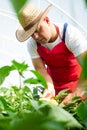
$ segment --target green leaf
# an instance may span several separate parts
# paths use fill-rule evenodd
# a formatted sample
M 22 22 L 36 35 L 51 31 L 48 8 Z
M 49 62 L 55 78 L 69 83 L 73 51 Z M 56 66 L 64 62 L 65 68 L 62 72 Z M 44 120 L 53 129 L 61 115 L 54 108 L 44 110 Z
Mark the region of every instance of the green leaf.
M 39 84 L 41 82 L 39 80 L 32 77 L 32 78 L 27 79 L 23 82 L 25 83 L 32 84 Z
M 80 123 L 69 113 L 63 109 L 57 106 L 51 105 L 47 106 L 44 108 L 45 109 L 44 112 L 45 112 L 49 113 L 47 114 L 46 115 L 49 120 L 57 122 L 64 126 L 64 127 L 69 128 L 81 128 L 82 127 Z M 43 110 L 43 109 L 42 107 L 42 112 Z
M 65 90 L 61 90 L 58 94 L 55 99 L 58 100 L 59 100 L 64 97 L 68 95 L 68 93 L 69 89 L 63 89 Z
M 28 67 L 27 63 L 26 65 L 25 62 L 19 63 L 17 61 L 13 60 L 12 63 L 12 65 L 10 66 L 4 66 L 0 68 L 0 86 L 2 84 L 7 76 L 9 76 L 10 72 L 14 70 L 17 70 L 22 77 L 23 75 L 23 73 Z
M 39 104 L 36 100 L 32 100 L 30 99 L 31 106 L 36 110 L 40 109 L 39 108 Z
M 25 62 L 20 63 L 14 60 L 13 59 L 12 64 L 16 71 L 17 70 L 21 76 L 23 76 L 23 72 L 27 70 L 28 66 L 28 64 L 25 64 Z
M 4 81 L 5 79 L 10 73 L 13 69 L 12 66 L 4 66 L 0 68 L 0 86 Z
M 87 119 L 87 104 L 85 102 L 81 102 L 79 106 L 78 106 L 76 111 L 81 120 L 85 119 L 86 117 Z
M 13 8 L 15 11 L 18 16 L 19 9 L 20 10 L 22 8 L 27 1 L 28 0 L 10 0 L 11 3 Z
M 0 117 L 0 130 L 9 130 L 10 123 L 11 119 L 11 117 Z
M 5 110 L 14 112 L 14 110 L 15 109 L 11 108 L 10 103 L 6 101 L 4 97 L 0 96 L 0 101 L 1 101 L 3 105 Z
M 45 79 L 40 73 L 34 70 L 31 70 L 31 72 L 35 75 L 38 80 L 38 82 L 39 80 L 41 84 L 46 88 L 48 87 Z
M 77 122 L 75 118 L 71 116 L 72 115 L 65 111 L 65 110 L 53 105 L 43 104 L 45 105 L 41 104 L 42 105 L 38 104 L 37 104 L 36 100 L 34 103 L 32 100 L 32 105 L 35 107 L 36 106 L 35 110 L 27 114 L 23 119 L 16 123 L 15 124 L 13 127 L 15 128 L 11 130 L 23 130 L 27 129 L 28 130 L 28 129 L 33 130 L 65 130 L 71 128 L 82 128 L 82 126 Z

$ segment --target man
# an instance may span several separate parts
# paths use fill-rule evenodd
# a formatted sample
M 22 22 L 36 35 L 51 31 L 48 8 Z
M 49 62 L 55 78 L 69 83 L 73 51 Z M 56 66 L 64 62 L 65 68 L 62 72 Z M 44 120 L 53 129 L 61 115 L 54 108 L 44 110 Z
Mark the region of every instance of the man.
M 38 9 L 40 8 L 38 8 L 31 3 L 29 3 L 20 10 L 18 15 L 19 17 L 19 21 L 22 26 L 16 31 L 16 36 L 19 41 L 22 42 L 28 39 L 29 39 L 28 44 L 28 48 L 32 61 L 33 64 L 36 70 L 40 72 L 46 80 L 48 87 L 48 89 L 44 91 L 44 93 L 41 97 L 49 98 L 53 97 L 58 94 L 58 92 L 64 89 L 68 88 L 70 93 L 69 94 L 64 100 L 63 103 L 66 103 L 70 101 L 75 94 L 76 92 L 77 96 L 81 96 L 83 90 L 79 87 L 75 90 L 81 74 L 81 67 L 83 63 L 85 57 L 87 53 L 87 42 L 79 31 L 74 27 L 66 23 L 64 24 L 60 23 L 56 24 L 52 23 L 48 17 L 46 16 L 52 5 L 49 5 L 43 12 Z

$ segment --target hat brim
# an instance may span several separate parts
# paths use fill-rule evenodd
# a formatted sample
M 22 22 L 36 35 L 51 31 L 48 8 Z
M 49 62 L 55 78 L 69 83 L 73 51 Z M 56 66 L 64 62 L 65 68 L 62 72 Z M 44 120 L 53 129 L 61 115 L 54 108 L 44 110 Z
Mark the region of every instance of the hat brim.
M 46 16 L 50 9 L 52 5 L 50 4 L 43 12 L 41 17 L 39 21 L 30 28 L 29 30 L 25 31 L 23 27 L 21 25 L 16 31 L 16 37 L 18 41 L 23 42 L 25 41 L 34 33 L 37 28 L 37 26 L 39 26 L 42 21 Z

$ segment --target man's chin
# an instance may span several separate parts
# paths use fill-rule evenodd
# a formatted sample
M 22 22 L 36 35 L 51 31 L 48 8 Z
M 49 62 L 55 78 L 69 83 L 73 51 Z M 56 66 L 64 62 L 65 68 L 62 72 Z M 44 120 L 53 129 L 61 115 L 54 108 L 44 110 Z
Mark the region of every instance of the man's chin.
M 42 44 L 46 44 L 48 42 L 46 41 L 41 41 L 40 43 Z

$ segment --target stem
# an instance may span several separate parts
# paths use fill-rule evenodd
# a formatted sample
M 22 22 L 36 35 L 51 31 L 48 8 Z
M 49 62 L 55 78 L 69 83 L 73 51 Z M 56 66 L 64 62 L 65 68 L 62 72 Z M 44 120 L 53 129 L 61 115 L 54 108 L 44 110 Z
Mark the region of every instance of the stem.
M 22 106 L 22 79 L 19 73 L 19 95 L 20 99 L 19 106 L 20 110 L 18 111 L 22 111 L 23 107 Z

